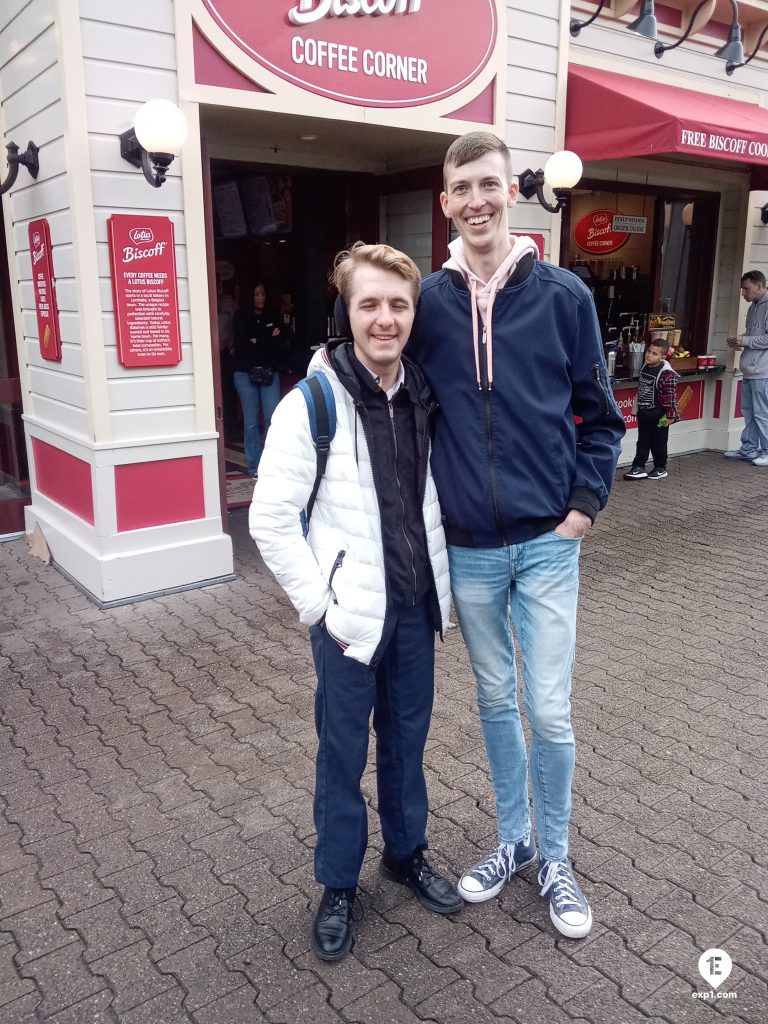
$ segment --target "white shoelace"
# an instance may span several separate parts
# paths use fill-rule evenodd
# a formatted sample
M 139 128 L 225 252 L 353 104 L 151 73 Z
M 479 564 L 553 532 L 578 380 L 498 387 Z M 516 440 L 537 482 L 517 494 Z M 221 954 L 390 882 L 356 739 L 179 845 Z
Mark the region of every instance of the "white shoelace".
M 568 905 L 572 905 L 582 909 L 575 880 L 572 875 L 570 867 L 567 861 L 550 861 L 545 868 L 541 869 L 538 876 L 538 882 L 542 886 L 541 893 L 543 897 L 551 888 L 554 890 L 552 898 L 559 908 Z
M 493 875 L 503 875 L 506 879 L 509 869 L 509 863 L 514 857 L 508 853 L 508 844 L 502 844 L 481 863 L 474 869 L 473 873 L 481 875 L 487 880 L 490 880 Z

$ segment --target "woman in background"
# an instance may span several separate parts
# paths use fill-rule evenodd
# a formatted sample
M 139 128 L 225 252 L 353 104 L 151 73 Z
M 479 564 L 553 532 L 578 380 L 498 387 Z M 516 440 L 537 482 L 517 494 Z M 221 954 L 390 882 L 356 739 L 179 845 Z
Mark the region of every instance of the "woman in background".
M 267 309 L 267 296 L 264 284 L 258 281 L 254 287 L 251 309 L 242 311 L 234 317 L 234 349 L 233 356 L 234 382 L 242 407 L 245 454 L 248 474 L 256 479 L 263 446 L 259 425 L 260 412 L 263 419 L 265 435 L 280 397 L 279 369 L 285 362 L 287 353 L 286 344 L 278 315 Z

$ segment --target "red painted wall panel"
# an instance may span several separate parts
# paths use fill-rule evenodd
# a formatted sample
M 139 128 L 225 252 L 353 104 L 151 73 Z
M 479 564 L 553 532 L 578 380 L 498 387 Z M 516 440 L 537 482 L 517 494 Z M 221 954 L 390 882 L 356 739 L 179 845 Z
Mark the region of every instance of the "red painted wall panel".
M 722 391 L 723 383 L 721 379 L 718 379 L 715 384 L 715 390 L 713 414 L 714 418 L 720 418 L 722 397 Z
M 115 479 L 117 529 L 121 532 L 199 519 L 205 516 L 202 456 L 156 461 L 115 466 Z
M 739 418 L 743 416 L 742 405 L 741 403 L 743 379 L 740 379 L 737 384 L 736 400 L 734 417 Z
M 32 447 L 36 473 L 37 491 L 59 504 L 90 524 L 94 526 L 94 509 L 91 467 L 88 463 L 69 454 L 37 438 L 32 438 Z

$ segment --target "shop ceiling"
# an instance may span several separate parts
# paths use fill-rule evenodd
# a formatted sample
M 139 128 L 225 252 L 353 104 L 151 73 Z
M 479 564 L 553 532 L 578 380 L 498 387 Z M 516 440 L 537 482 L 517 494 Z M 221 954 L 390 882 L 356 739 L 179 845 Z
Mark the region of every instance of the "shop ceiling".
M 201 105 L 201 129 L 212 157 L 231 160 L 247 160 L 293 166 L 302 166 L 336 170 L 354 170 L 383 174 L 442 164 L 445 152 L 454 135 L 414 131 L 353 122 L 338 121 L 277 113 Z

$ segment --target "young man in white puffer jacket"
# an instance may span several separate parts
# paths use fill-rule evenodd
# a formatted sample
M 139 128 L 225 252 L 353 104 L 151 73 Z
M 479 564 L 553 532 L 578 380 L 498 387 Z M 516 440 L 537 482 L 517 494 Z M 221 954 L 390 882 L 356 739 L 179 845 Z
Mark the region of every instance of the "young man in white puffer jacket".
M 436 407 L 419 368 L 401 355 L 411 330 L 420 283 L 419 270 L 407 256 L 388 246 L 357 244 L 337 259 L 334 281 L 347 305 L 353 342 L 339 343 L 314 355 L 309 371 L 325 373 L 334 392 L 337 426 L 305 540 L 301 520 L 315 482 L 317 463 L 305 398 L 299 390 L 292 391 L 273 414 L 250 512 L 250 529 L 264 559 L 309 628 L 317 676 L 316 723 L 319 738 L 314 809 L 316 830 L 315 877 L 325 888 L 312 931 L 312 946 L 321 960 L 342 960 L 351 946 L 351 912 L 368 838 L 366 805 L 359 784 L 366 765 L 371 711 L 377 736 L 377 789 L 383 838 L 382 875 L 410 887 L 425 908 L 448 915 L 464 905 L 454 886 L 431 869 L 425 858 L 428 806 L 422 759 L 434 700 L 434 635 L 446 629 L 450 602 L 448 566 L 440 509 L 429 465 L 429 420 Z

